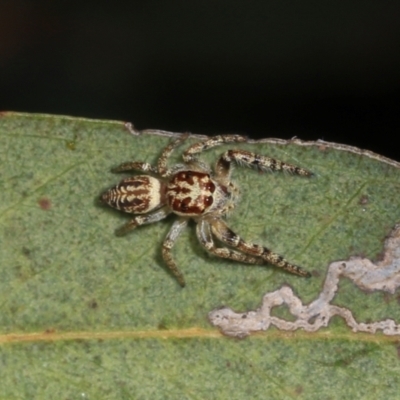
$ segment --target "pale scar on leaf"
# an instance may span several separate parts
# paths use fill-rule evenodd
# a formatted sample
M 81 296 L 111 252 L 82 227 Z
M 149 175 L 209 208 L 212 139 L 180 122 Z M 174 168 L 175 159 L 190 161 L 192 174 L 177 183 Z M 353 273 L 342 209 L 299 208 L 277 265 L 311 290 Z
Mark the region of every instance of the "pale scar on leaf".
M 273 292 L 265 294 L 259 309 L 242 313 L 238 313 L 227 307 L 214 310 L 209 313 L 209 319 L 212 324 L 217 327 L 226 335 L 241 338 L 248 336 L 253 332 L 266 331 L 272 325 L 283 331 L 291 331 L 302 329 L 307 332 L 314 332 L 328 325 L 332 317 L 337 316 L 342 317 L 347 325 L 355 332 L 375 333 L 379 331 L 386 335 L 400 335 L 400 326 L 392 318 L 368 323 L 357 322 L 349 309 L 332 304 L 338 289 L 338 285 L 341 278 L 348 278 L 359 288 L 366 291 L 385 291 L 393 294 L 400 285 L 400 224 L 396 224 L 384 244 L 383 257 L 379 262 L 375 263 L 366 258 L 352 257 L 347 260 L 333 262 L 329 265 L 324 285 L 317 299 L 309 304 L 303 305 L 301 299 L 294 294 L 291 288 L 285 285 Z M 295 321 L 288 321 L 271 315 L 271 309 L 286 304 Z

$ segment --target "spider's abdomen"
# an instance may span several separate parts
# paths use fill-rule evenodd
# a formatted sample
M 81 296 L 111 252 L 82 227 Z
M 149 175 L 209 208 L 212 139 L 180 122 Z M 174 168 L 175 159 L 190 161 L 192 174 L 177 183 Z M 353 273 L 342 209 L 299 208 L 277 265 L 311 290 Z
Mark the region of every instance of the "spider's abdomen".
M 117 185 L 105 192 L 101 197 L 102 200 L 110 206 L 123 212 L 139 214 L 150 212 L 162 204 L 162 200 L 163 184 L 157 179 L 151 176 L 143 175 L 137 175 L 123 180 Z
M 180 215 L 193 216 L 198 216 L 204 213 L 214 202 L 214 194 L 216 187 L 209 174 L 201 172 L 189 170 L 181 171 L 172 176 L 172 177 L 167 185 L 166 200 L 172 211 Z

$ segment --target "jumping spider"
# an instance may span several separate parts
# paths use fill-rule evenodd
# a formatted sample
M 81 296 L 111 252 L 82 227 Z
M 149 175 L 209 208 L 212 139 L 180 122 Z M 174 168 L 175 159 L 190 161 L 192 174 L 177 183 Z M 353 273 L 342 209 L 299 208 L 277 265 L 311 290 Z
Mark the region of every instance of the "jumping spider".
M 197 159 L 197 155 L 203 151 L 222 144 L 244 142 L 248 139 L 238 135 L 216 136 L 190 146 L 183 154 L 183 163 L 168 169 L 167 162 L 172 152 L 186 140 L 189 135 L 185 134 L 169 144 L 162 152 L 156 167 L 144 162 L 126 162 L 115 168 L 113 172 L 139 171 L 146 174 L 132 176 L 124 180 L 101 195 L 101 200 L 112 207 L 127 213 L 139 214 L 116 231 L 117 236 L 123 235 L 141 225 L 156 222 L 173 213 L 179 217 L 173 224 L 163 243 L 162 254 L 165 262 L 182 287 L 185 286 L 184 278 L 172 257 L 171 251 L 179 235 L 191 219 L 197 223 L 196 233 L 199 241 L 210 253 L 220 257 L 251 264 L 272 264 L 299 276 L 310 277 L 309 273 L 300 267 L 290 263 L 279 255 L 262 246 L 246 242 L 230 229 L 222 218 L 235 207 L 238 190 L 231 181 L 232 163 L 254 167 L 261 170 L 286 171 L 299 175 L 308 177 L 313 174 L 307 170 L 272 158 L 242 150 L 227 150 L 217 161 L 214 172 L 203 162 Z M 213 239 L 215 238 L 231 248 L 216 247 Z

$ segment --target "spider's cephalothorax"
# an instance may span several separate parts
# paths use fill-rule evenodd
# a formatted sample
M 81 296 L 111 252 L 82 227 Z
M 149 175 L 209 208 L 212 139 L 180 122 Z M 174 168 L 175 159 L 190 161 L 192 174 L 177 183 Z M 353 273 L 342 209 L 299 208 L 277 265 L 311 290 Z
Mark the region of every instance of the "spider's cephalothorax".
M 209 167 L 197 159 L 196 155 L 202 151 L 221 144 L 247 141 L 245 137 L 237 135 L 217 136 L 190 146 L 183 154 L 183 163 L 168 169 L 167 162 L 173 150 L 185 141 L 189 135 L 183 135 L 166 147 L 159 158 L 157 168 L 145 162 L 127 162 L 112 170 L 116 172 L 124 172 L 134 170 L 146 173 L 145 175 L 137 175 L 122 180 L 119 184 L 102 194 L 101 199 L 110 206 L 119 210 L 137 215 L 117 231 L 117 235 L 122 235 L 138 226 L 161 220 L 173 212 L 180 217 L 174 222 L 163 244 L 163 259 L 182 287 L 186 284 L 184 279 L 172 257 L 171 250 L 178 236 L 186 226 L 189 219 L 193 219 L 197 224 L 196 234 L 201 244 L 211 253 L 220 257 L 251 264 L 273 264 L 295 274 L 308 277 L 309 273 L 262 246 L 246 242 L 231 230 L 222 219 L 234 207 L 237 190 L 230 180 L 232 162 L 255 167 L 262 170 L 285 171 L 304 176 L 313 175 L 307 170 L 272 158 L 241 150 L 228 150 L 218 160 L 213 173 Z M 230 247 L 216 247 L 214 237 Z

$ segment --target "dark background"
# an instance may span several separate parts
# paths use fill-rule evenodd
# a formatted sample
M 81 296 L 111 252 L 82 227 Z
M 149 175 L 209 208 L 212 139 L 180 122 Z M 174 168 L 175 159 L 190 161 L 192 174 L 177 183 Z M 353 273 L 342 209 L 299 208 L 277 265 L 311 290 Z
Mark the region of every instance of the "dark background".
M 97 1 L 0 1 L 0 110 L 38 112 L 130 121 L 139 129 L 151 128 L 209 134 L 224 133 L 246 133 L 252 137 L 276 137 L 336 141 L 369 149 L 398 160 L 400 156 L 396 142 L 400 132 L 400 1 L 337 1 L 331 2 L 309 1 L 134 1 L 125 2 Z

